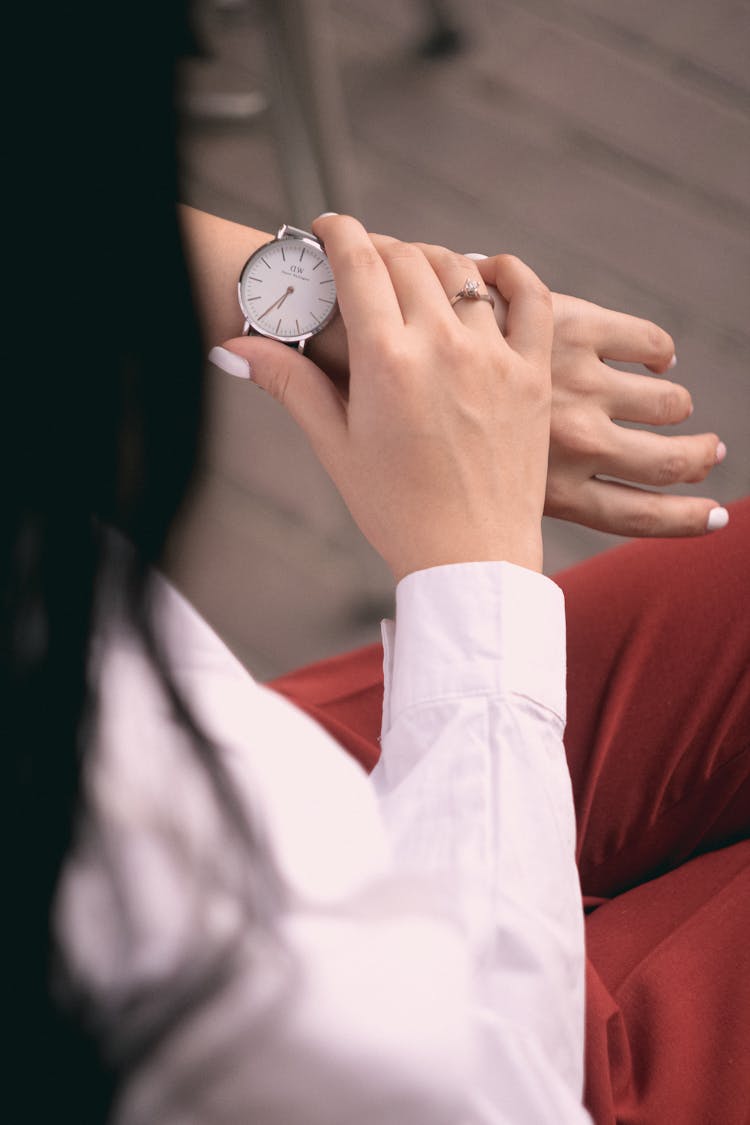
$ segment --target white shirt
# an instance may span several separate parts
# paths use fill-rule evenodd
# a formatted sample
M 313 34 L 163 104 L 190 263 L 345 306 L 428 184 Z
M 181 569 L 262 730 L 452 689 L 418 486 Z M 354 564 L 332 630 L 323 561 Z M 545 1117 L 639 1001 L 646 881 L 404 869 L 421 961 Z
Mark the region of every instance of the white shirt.
M 556 1125 L 591 1121 L 583 1108 L 584 940 L 571 785 L 562 742 L 565 714 L 565 641 L 563 593 L 546 578 L 505 562 L 441 567 L 409 575 L 397 588 L 396 624 L 384 621 L 385 687 L 381 760 L 370 778 L 321 728 L 281 697 L 254 681 L 195 610 L 163 578 L 155 578 L 157 623 L 174 677 L 227 767 L 252 824 L 261 831 L 288 891 L 273 930 L 247 922 L 238 888 L 245 862 L 212 790 L 135 635 L 122 627 L 102 639 L 98 652 L 99 720 L 91 739 L 87 779 L 91 806 L 66 870 L 57 905 L 58 932 L 67 977 L 94 1007 L 105 1044 L 115 1054 L 141 1048 L 139 996 L 157 1004 L 166 984 L 217 960 L 230 966 L 231 981 L 197 1003 L 190 1016 L 149 1049 L 122 1089 L 115 1116 L 118 1125 L 464 1125 L 469 1122 Z

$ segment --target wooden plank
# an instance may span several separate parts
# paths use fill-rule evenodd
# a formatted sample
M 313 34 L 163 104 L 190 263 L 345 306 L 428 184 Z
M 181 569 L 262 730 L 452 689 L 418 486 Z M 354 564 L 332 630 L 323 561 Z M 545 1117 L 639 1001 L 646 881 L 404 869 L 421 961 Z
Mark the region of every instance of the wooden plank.
M 386 98 L 381 112 L 368 123 L 368 146 L 359 158 L 369 171 L 380 161 L 390 174 L 377 181 L 377 189 L 393 200 L 392 214 L 397 216 L 408 201 L 396 206 L 394 197 L 409 195 L 398 181 L 422 182 L 416 210 L 426 194 L 437 193 L 444 213 L 464 217 L 468 238 L 480 221 L 483 230 L 509 232 L 534 230 L 539 241 L 549 240 L 563 253 L 586 256 L 639 283 L 642 278 L 648 290 L 668 300 L 674 297 L 678 277 L 681 304 L 723 326 L 744 324 L 747 304 L 743 283 L 750 275 L 750 242 L 745 231 L 724 222 L 720 214 L 697 213 L 623 181 L 616 168 L 606 169 L 542 150 L 515 124 L 505 122 L 491 139 L 482 129 L 482 113 L 444 101 L 435 106 L 399 107 Z M 440 121 L 440 147 L 416 148 L 416 138 L 435 129 L 437 107 Z M 365 191 L 365 201 L 373 198 L 373 190 Z M 400 115 L 401 132 L 395 127 Z
M 750 42 L 750 9 L 745 0 L 721 0 L 715 3 L 704 0 L 663 0 L 658 5 L 649 0 L 630 0 L 625 5 L 619 0 L 581 0 L 561 4 L 559 0 L 534 0 L 534 4 L 551 16 L 567 21 L 582 13 L 589 16 L 588 29 L 603 34 L 621 33 L 617 38 L 625 49 L 641 53 L 664 70 L 679 75 L 715 94 L 718 86 L 711 79 L 719 78 L 725 87 L 720 93 L 729 100 L 737 100 L 750 94 L 750 70 L 748 66 L 748 46 Z
M 584 35 L 562 19 L 506 0 L 494 4 L 468 59 L 428 71 L 413 68 L 389 55 L 373 58 L 373 43 L 367 39 L 345 40 L 347 50 L 356 51 L 347 74 L 354 97 L 369 83 L 369 101 L 375 111 L 394 83 L 404 92 L 403 76 L 408 72 L 413 102 L 421 79 L 424 93 L 433 96 L 441 78 L 449 94 L 459 97 L 473 86 L 475 99 L 493 102 L 500 116 L 509 99 L 516 110 L 519 98 L 543 111 L 557 126 L 588 131 L 601 142 L 662 173 L 666 168 L 677 181 L 686 181 L 716 201 L 723 201 L 747 215 L 747 183 L 750 178 L 747 119 L 738 109 L 704 96 L 679 75 L 642 61 L 640 55 Z M 476 3 L 461 8 L 461 18 L 478 23 Z M 361 105 L 353 116 L 358 122 Z
M 363 542 L 356 552 L 338 547 L 307 528 L 287 520 L 271 508 L 208 473 L 174 539 L 167 564 L 168 573 L 235 652 L 262 679 L 294 667 L 379 638 L 378 615 L 392 611 L 390 593 L 366 603 L 370 615 L 363 613 L 363 580 L 358 554 L 371 551 Z

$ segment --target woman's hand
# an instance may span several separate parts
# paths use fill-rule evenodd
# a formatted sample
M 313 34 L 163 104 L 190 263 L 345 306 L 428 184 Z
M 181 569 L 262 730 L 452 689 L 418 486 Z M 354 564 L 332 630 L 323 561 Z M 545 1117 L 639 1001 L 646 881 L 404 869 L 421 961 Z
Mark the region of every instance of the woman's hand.
M 693 412 L 689 391 L 676 383 L 639 374 L 625 373 L 609 366 L 605 360 L 639 363 L 660 375 L 670 369 L 675 347 L 670 335 L 653 323 L 572 297 L 553 293 L 554 329 L 552 357 L 552 414 L 545 514 L 616 534 L 641 537 L 690 536 L 705 534 L 709 512 L 719 506 L 715 500 L 650 492 L 631 485 L 598 479 L 604 475 L 637 485 L 662 486 L 703 480 L 725 452 L 716 433 L 670 436 L 620 427 L 614 419 L 660 426 L 682 422 Z M 476 262 L 485 280 L 492 283 L 493 257 Z
M 623 358 L 643 364 L 657 374 L 667 370 L 674 351 L 672 339 L 656 325 L 567 296 L 552 294 L 555 326 L 552 366 L 553 399 L 546 514 L 622 535 L 695 535 L 705 532 L 708 513 L 718 505 L 712 500 L 659 494 L 598 479 L 610 475 L 636 484 L 662 485 L 703 479 L 716 460 L 717 435 L 671 436 L 629 430 L 615 424 L 613 419 L 634 420 L 658 426 L 684 420 L 690 409 L 690 397 L 682 386 L 662 380 L 617 372 L 602 360 Z M 231 334 L 240 321 L 236 300 L 236 277 L 250 253 L 269 239 L 271 235 L 183 207 L 181 218 L 193 275 L 193 282 L 207 339 L 215 343 Z M 310 342 L 308 353 L 334 380 L 346 396 L 348 382 L 347 335 L 340 317 Z M 488 283 L 492 281 L 495 259 L 485 259 L 478 267 Z
M 336 281 L 339 305 L 349 344 L 350 380 L 346 400 L 312 361 L 273 341 L 256 338 L 230 339 L 225 348 L 251 362 L 253 380 L 279 400 L 299 423 L 367 538 L 389 565 L 397 580 L 413 571 L 448 563 L 502 559 L 539 571 L 542 565 L 541 525 L 549 446 L 552 311 L 549 291 L 523 263 L 513 257 L 496 257 L 484 270 L 509 303 L 506 338 L 500 333 L 489 303 L 464 300 L 452 307 L 449 300 L 471 276 L 481 281 L 475 263 L 443 250 L 434 269 L 421 248 L 392 239 L 378 238 L 378 250 L 360 223 L 344 215 L 318 219 L 314 232 L 324 240 Z

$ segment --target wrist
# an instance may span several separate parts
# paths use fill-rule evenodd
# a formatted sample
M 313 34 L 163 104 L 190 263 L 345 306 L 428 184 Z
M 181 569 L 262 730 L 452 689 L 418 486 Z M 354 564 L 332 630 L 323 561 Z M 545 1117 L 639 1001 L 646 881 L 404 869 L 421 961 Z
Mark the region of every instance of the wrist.
M 339 387 L 347 381 L 349 371 L 348 362 L 348 343 L 343 319 L 339 313 L 324 329 L 309 340 L 307 345 L 305 354 L 333 380 Z
M 473 563 L 505 562 L 539 574 L 543 573 L 543 542 L 540 528 L 539 533 L 507 538 L 493 543 L 483 542 L 475 544 L 462 543 L 459 550 L 454 546 L 449 549 L 432 551 L 404 557 L 391 566 L 396 584 L 413 573 L 445 566 Z

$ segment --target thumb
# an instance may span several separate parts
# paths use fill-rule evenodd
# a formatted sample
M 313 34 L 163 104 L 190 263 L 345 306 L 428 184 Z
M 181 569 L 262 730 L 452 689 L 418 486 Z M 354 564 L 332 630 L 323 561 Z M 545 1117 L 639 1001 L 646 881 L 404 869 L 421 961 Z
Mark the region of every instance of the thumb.
M 295 349 L 275 341 L 255 336 L 230 339 L 221 346 L 212 348 L 208 357 L 210 362 L 224 371 L 237 377 L 249 379 L 283 405 L 306 434 L 317 454 L 325 463 L 346 435 L 346 412 L 343 402 L 331 381 L 318 366 Z

